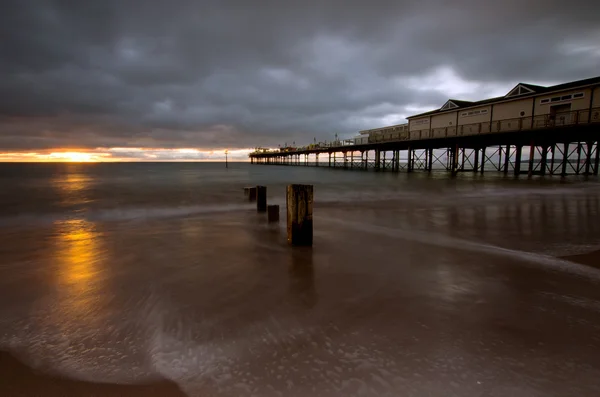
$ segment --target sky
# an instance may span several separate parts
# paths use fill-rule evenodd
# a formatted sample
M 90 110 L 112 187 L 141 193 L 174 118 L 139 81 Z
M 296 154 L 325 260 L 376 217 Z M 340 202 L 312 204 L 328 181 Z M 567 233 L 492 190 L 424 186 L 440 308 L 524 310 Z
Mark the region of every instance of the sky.
M 251 148 L 334 140 L 335 135 L 352 138 L 360 130 L 401 123 L 407 116 L 441 107 L 448 98 L 476 100 L 503 95 L 519 82 L 547 85 L 600 76 L 600 2 L 596 0 L 413 1 L 391 0 L 271 1 L 135 0 L 74 1 L 61 0 L 3 0 L 0 4 L 0 161 L 100 161 L 221 160 L 227 148 L 231 159 L 245 160 Z

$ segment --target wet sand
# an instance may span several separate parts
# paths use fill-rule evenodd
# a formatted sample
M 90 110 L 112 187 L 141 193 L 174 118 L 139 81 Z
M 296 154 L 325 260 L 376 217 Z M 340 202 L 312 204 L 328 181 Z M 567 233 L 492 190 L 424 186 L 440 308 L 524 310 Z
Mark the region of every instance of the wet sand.
M 116 397 L 185 397 L 185 395 L 174 382 L 163 381 L 139 385 L 120 385 L 86 382 L 58 377 L 54 377 L 32 369 L 28 367 L 7 352 L 0 352 L 0 395 L 8 397 Z
M 564 259 L 589 266 L 600 268 L 600 251 L 595 251 L 587 253 L 576 255 L 567 256 L 563 257 Z
M 145 207 L 87 208 L 104 196 L 78 179 L 61 181 L 60 187 L 69 206 L 74 199 L 82 208 L 60 216 L 20 218 L 0 226 L 0 350 L 11 352 L 35 372 L 9 358 L 8 371 L 19 370 L 22 381 L 2 385 L 0 395 L 16 395 L 13 389 L 53 391 L 52 384 L 71 385 L 82 395 L 149 395 L 156 388 L 161 396 L 179 390 L 191 397 L 351 397 L 452 397 L 598 397 L 600 393 L 600 269 L 592 265 L 594 254 L 570 256 L 600 247 L 600 188 L 540 187 L 528 183 L 508 186 L 459 180 L 409 179 L 402 185 L 399 178 L 382 192 L 393 198 L 350 200 L 336 190 L 316 191 L 313 249 L 293 249 L 286 244 L 285 222 L 270 226 L 251 204 L 241 202 L 241 183 L 233 187 L 237 206 L 226 205 L 162 207 L 166 195 L 156 195 L 160 202 Z M 271 187 L 270 203 L 284 205 L 281 187 Z M 341 192 L 366 190 L 361 179 Z M 357 173 L 330 173 L 336 177 L 363 178 Z M 111 386 L 107 384 L 135 384 L 156 386 Z M 67 378 L 106 383 L 71 382 Z M 290 180 L 288 167 L 280 179 Z

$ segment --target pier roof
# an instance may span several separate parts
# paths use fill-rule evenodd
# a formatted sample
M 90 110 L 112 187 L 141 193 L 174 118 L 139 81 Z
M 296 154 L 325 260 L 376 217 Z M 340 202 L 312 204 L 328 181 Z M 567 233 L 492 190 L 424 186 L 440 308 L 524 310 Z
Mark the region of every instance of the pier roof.
M 525 83 L 519 83 L 504 96 L 486 99 L 478 101 L 466 101 L 453 99 L 449 99 L 441 108 L 407 117 L 409 119 L 427 116 L 448 111 L 453 111 L 459 109 L 472 108 L 495 103 L 521 99 L 537 95 L 592 85 L 600 84 L 600 76 L 551 86 L 542 86 Z

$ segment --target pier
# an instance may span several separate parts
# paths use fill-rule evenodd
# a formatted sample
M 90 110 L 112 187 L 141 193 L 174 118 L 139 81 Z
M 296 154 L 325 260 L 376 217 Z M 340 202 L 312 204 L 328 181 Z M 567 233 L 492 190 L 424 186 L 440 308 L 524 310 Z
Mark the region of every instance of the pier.
M 359 137 L 349 140 L 296 148 L 283 148 L 276 150 L 261 149 L 249 154 L 252 164 L 325 167 L 352 170 L 366 170 L 404 172 L 443 170 L 451 173 L 491 171 L 517 175 L 598 175 L 600 158 L 600 77 L 551 87 L 547 87 L 519 84 L 504 97 L 475 102 L 450 100 L 438 110 L 408 117 L 409 123 L 363 131 Z M 514 113 L 519 117 L 498 118 Z

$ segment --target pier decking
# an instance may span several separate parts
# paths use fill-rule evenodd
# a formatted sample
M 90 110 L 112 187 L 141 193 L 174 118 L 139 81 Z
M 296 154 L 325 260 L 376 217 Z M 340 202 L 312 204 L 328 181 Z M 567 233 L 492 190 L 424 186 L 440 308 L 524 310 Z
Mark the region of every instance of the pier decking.
M 562 175 L 575 174 L 598 175 L 600 155 L 598 144 L 600 140 L 600 77 L 551 87 L 543 87 L 520 84 L 505 97 L 475 102 L 450 100 L 438 110 L 410 117 L 407 124 L 362 131 L 362 136 L 350 142 L 275 150 L 259 150 L 250 154 L 251 163 L 258 164 L 320 166 L 358 170 L 406 171 L 443 169 L 453 173 L 468 171 L 482 173 L 487 170 L 518 174 Z M 464 123 L 467 117 L 490 120 L 472 123 Z M 516 113 L 519 117 L 499 118 L 498 114 Z M 440 120 L 448 125 L 440 127 Z M 427 124 L 427 129 L 418 127 Z

